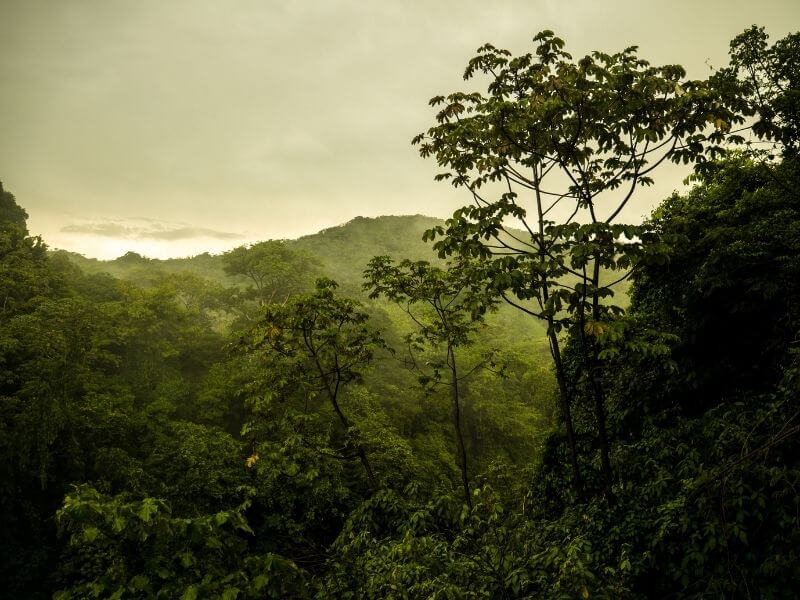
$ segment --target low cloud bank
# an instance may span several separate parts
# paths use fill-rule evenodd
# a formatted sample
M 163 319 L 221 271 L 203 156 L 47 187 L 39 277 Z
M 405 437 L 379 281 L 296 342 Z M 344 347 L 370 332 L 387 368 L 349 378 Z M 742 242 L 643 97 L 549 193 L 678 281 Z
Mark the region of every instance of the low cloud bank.
M 150 219 L 135 219 L 134 221 L 147 223 L 143 225 L 112 221 L 66 225 L 59 230 L 63 233 L 72 233 L 110 238 L 125 239 L 174 241 L 201 238 L 207 238 L 221 240 L 235 240 L 244 238 L 241 234 L 200 227 L 195 227 L 184 224 L 163 222 Z

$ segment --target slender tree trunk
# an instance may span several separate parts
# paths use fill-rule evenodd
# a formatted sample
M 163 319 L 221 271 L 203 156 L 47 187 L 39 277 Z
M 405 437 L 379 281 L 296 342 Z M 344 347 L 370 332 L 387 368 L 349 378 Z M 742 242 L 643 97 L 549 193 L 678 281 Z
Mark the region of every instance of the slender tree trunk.
M 583 483 L 577 457 L 576 439 L 571 412 L 571 398 L 568 387 L 557 335 L 552 328 L 552 318 L 548 318 L 548 335 L 551 354 L 554 364 L 559 392 L 560 408 L 565 426 L 571 466 L 574 482 L 574 487 L 579 499 L 583 500 Z
M 325 388 L 332 406 L 339 419 L 346 433 L 350 428 L 349 421 L 342 411 L 338 403 L 338 391 L 339 387 L 338 370 L 338 362 L 337 365 L 337 376 L 336 385 L 332 388 L 330 382 L 327 378 L 328 376 L 320 363 L 312 344 L 311 346 L 307 340 L 306 345 L 312 353 L 317 370 L 324 382 Z M 370 485 L 373 490 L 378 490 L 378 485 L 371 464 L 361 444 L 356 442 L 356 453 L 366 472 Z
M 554 328 L 554 316 L 547 316 L 549 346 L 554 365 L 559 392 L 560 408 L 565 427 L 575 490 L 579 500 L 583 500 L 583 486 L 578 459 L 575 434 L 571 412 L 571 398 L 560 350 L 557 334 Z M 535 166 L 533 170 L 534 178 L 538 221 L 539 245 L 539 258 L 542 265 L 547 259 L 547 250 L 545 246 L 544 215 L 541 195 L 539 189 L 539 173 Z M 543 305 L 549 301 L 549 282 L 542 280 L 542 295 Z
M 607 418 L 605 404 L 605 395 L 601 385 L 596 376 L 595 372 L 597 361 L 597 348 L 593 340 L 587 347 L 585 336 L 582 332 L 584 339 L 584 351 L 589 354 L 586 358 L 586 368 L 594 399 L 594 409 L 600 445 L 602 470 L 604 475 L 606 489 L 610 502 L 614 500 L 612 488 L 613 482 L 613 474 L 610 462 L 610 446 L 607 431 Z M 600 265 L 599 260 L 595 258 L 593 267 L 592 282 L 594 289 L 592 296 L 592 317 L 594 321 L 598 321 L 600 317 L 598 287 L 599 289 Z
M 448 360 L 450 364 L 451 372 L 451 396 L 453 408 L 453 422 L 458 448 L 458 461 L 461 473 L 462 483 L 466 502 L 471 511 L 472 503 L 468 476 L 466 451 L 461 426 L 460 401 L 458 387 L 457 366 L 454 351 L 450 345 L 448 348 Z
M 375 491 L 379 488 L 370 462 L 363 448 L 360 443 L 356 443 L 356 451 L 360 461 L 365 469 L 370 485 Z M 341 410 L 334 395 L 331 395 L 330 398 L 332 406 L 346 432 L 348 429 L 349 431 L 350 425 L 348 420 Z

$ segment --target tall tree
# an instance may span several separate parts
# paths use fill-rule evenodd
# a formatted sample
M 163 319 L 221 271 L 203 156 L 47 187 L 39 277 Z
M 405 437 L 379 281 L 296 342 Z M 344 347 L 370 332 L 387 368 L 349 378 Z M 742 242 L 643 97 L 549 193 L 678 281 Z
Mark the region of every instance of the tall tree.
M 483 312 L 495 305 L 495 300 L 486 291 L 467 264 L 463 262 L 449 265 L 447 269 L 438 268 L 425 261 L 404 260 L 397 265 L 387 256 L 378 256 L 371 260 L 366 271 L 364 288 L 370 291 L 370 298 L 386 297 L 403 308 L 417 326 L 416 331 L 406 336 L 412 368 L 418 372 L 420 382 L 427 387 L 437 386 L 442 381 L 442 370 L 446 371 L 452 406 L 453 428 L 457 446 L 457 465 L 460 471 L 466 504 L 472 509 L 467 455 L 462 428 L 462 395 L 459 388 L 462 381 L 476 370 L 491 363 L 488 358 L 469 367 L 462 374 L 457 358 L 457 348 L 471 344 L 476 328 L 483 322 Z M 427 347 L 444 352 L 444 358 L 427 361 L 427 369 L 423 368 L 415 358 L 415 352 L 422 351 Z
M 30 236 L 27 227 L 28 214 L 16 201 L 14 195 L 4 190 L 0 181 L 0 315 L 7 317 L 18 312 L 30 309 L 30 301 L 47 294 L 57 283 L 57 278 L 47 265 L 47 247 L 39 236 Z
M 612 55 L 596 51 L 576 61 L 563 49 L 565 43 L 548 30 L 534 36 L 535 52 L 513 57 L 509 51 L 486 44 L 467 65 L 464 77 L 489 76 L 488 94 L 459 92 L 433 98 L 430 103 L 438 107 L 437 124 L 413 139 L 423 157 L 433 157 L 444 170 L 435 177 L 468 190 L 473 202 L 455 212 L 444 227 L 436 227 L 427 234 L 442 257 L 457 254 L 480 257 L 487 261 L 486 275 L 491 286 L 509 303 L 547 322 L 550 347 L 560 391 L 562 417 L 565 423 L 575 485 L 580 494 L 581 478 L 571 415 L 572 385 L 566 378 L 558 334 L 565 327 L 578 327 L 586 342 L 582 373 L 592 389 L 597 430 L 607 491 L 611 493 L 612 478 L 603 391 L 598 381 L 599 353 L 595 337 L 604 331 L 604 323 L 622 310 L 600 301 L 613 295 L 612 285 L 626 278 L 632 265 L 663 249 L 646 227 L 615 224 L 640 187 L 652 184 L 652 172 L 666 161 L 692 163 L 701 167 L 718 153 L 729 127 L 742 119 L 718 103 L 715 93 L 705 82 L 686 80 L 684 69 L 675 65 L 656 67 L 638 57 L 634 46 Z M 604 270 L 621 271 L 612 281 L 600 281 Z
M 727 105 L 753 119 L 749 126 L 758 139 L 752 149 L 770 141 L 774 147 L 764 150 L 761 154 L 772 155 L 778 153 L 788 156 L 797 154 L 800 137 L 800 33 L 792 33 L 770 45 L 768 35 L 763 28 L 753 25 L 733 39 L 730 44 L 730 64 L 713 75 L 711 81 L 720 92 Z
M 222 255 L 226 274 L 243 276 L 253 283 L 252 294 L 261 306 L 276 301 L 284 301 L 291 295 L 307 290 L 313 281 L 313 277 L 319 266 L 319 262 L 313 257 L 303 252 L 294 250 L 283 240 L 270 240 L 246 246 L 240 246 Z
M 338 284 L 329 279 L 318 279 L 314 293 L 291 298 L 285 303 L 267 305 L 260 321 L 254 330 L 250 348 L 262 361 L 269 394 L 280 401 L 298 394 L 311 399 L 320 394 L 325 398 L 336 417 L 345 444 L 334 456 L 341 459 L 357 458 L 361 463 L 371 487 L 377 490 L 378 482 L 366 451 L 352 422 L 342 407 L 342 392 L 347 385 L 361 381 L 364 369 L 368 367 L 377 348 L 385 346 L 382 337 L 367 325 L 368 315 L 358 310 L 358 304 L 350 299 L 337 297 L 334 292 Z

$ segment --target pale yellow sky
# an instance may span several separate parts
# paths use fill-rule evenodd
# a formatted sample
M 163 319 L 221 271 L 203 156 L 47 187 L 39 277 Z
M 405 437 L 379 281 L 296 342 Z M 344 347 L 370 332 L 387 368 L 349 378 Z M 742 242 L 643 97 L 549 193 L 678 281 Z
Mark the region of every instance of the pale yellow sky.
M 575 56 L 596 49 L 612 52 L 634 44 L 651 63 L 682 63 L 693 77 L 706 76 L 710 65 L 724 65 L 729 39 L 753 23 L 766 26 L 773 40 L 799 28 L 800 3 L 795 0 L 709 1 L 536 0 L 505 2 L 394 0 L 367 1 L 335 0 L 135 0 L 0 0 L 0 179 L 31 215 L 30 228 L 53 246 L 107 258 L 131 249 L 154 257 L 179 256 L 226 249 L 246 241 L 302 235 L 364 215 L 420 213 L 444 217 L 468 200 L 463 192 L 432 181 L 437 165 L 419 158 L 409 139 L 434 122 L 427 101 L 432 95 L 474 87 L 461 81 L 462 69 L 477 47 L 488 41 L 516 52 L 528 51 L 530 38 L 541 29 L 554 29 Z M 657 200 L 679 186 L 685 171 L 671 168 L 625 216 L 631 221 L 647 214 Z

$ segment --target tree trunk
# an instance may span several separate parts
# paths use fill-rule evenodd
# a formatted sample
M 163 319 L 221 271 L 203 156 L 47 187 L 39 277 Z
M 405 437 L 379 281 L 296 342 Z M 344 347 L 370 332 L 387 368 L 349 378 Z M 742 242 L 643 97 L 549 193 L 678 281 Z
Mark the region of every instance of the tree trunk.
M 312 343 L 308 342 L 307 334 L 303 333 L 306 340 L 306 345 L 313 358 L 314 363 L 319 374 L 323 382 L 331 404 L 343 427 L 346 435 L 350 427 L 349 421 L 342 411 L 338 403 L 338 392 L 341 379 L 337 357 L 335 385 L 331 386 L 331 381 L 328 379 L 329 375 L 322 366 L 319 360 L 317 352 Z M 366 472 L 370 485 L 373 490 L 378 490 L 378 485 L 374 473 L 366 453 L 360 443 L 356 443 L 356 452 Z
M 583 500 L 583 486 L 578 459 L 575 435 L 571 411 L 571 399 L 567 383 L 557 335 L 552 328 L 552 318 L 548 318 L 548 333 L 551 355 L 553 359 L 559 391 L 560 408 L 565 425 L 571 466 L 574 482 L 574 487 L 579 500 Z
M 612 488 L 613 482 L 613 474 L 610 462 L 610 446 L 607 431 L 607 418 L 605 406 L 605 396 L 602 386 L 595 375 L 597 360 L 597 347 L 593 340 L 587 347 L 583 333 L 585 352 L 589 354 L 586 359 L 586 367 L 594 399 L 594 409 L 600 445 L 602 470 L 604 475 L 606 490 L 609 499 L 612 503 L 614 499 Z M 593 267 L 592 282 L 594 289 L 592 296 L 592 317 L 595 322 L 600 319 L 598 287 L 599 289 L 600 265 L 599 260 L 595 258 Z
M 583 498 L 583 486 L 578 459 L 575 435 L 571 411 L 571 397 L 563 364 L 557 334 L 554 328 L 554 316 L 547 316 L 548 334 L 550 350 L 554 365 L 559 391 L 561 413 L 564 420 L 566 431 L 575 491 L 580 502 Z M 538 251 L 540 263 L 544 264 L 547 259 L 547 249 L 545 245 L 544 215 L 541 194 L 539 188 L 539 172 L 535 167 L 533 170 L 538 221 L 539 245 Z M 549 301 L 549 282 L 543 278 L 542 283 L 542 308 Z
M 356 452 L 367 474 L 368 479 L 373 490 L 377 490 L 378 488 L 377 482 L 372 468 L 366 453 L 361 445 L 357 442 L 356 447 Z M 330 399 L 335 412 L 336 412 L 345 431 L 349 431 L 350 425 L 348 420 L 341 410 L 335 396 L 331 393 Z
M 453 422 L 458 448 L 458 466 L 460 467 L 463 489 L 467 505 L 471 511 L 472 505 L 467 466 L 467 458 L 461 425 L 460 396 L 459 398 L 457 371 L 456 360 L 452 347 L 448 347 L 448 361 L 450 362 L 451 374 L 451 396 L 453 407 Z

